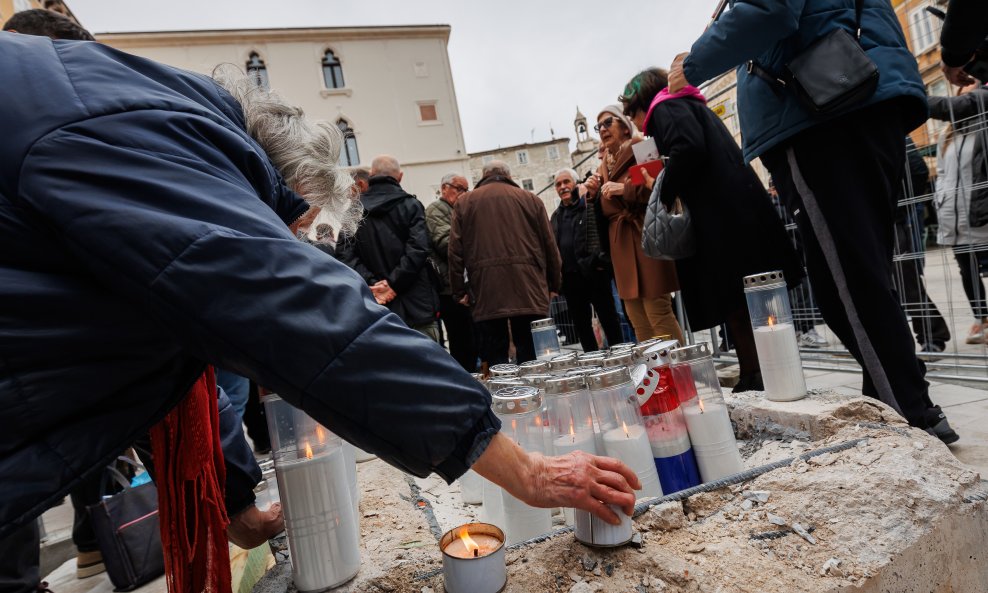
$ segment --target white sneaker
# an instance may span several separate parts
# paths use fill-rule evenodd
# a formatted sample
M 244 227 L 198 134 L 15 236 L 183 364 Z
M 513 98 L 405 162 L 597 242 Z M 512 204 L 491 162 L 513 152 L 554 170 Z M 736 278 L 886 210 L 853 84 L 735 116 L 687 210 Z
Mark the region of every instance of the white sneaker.
M 809 348 L 821 348 L 829 346 L 829 342 L 814 329 L 807 330 L 809 331 L 799 333 L 797 337 L 798 339 L 799 346 Z
M 969 334 L 965 340 L 965 344 L 982 344 L 986 343 L 986 326 L 987 324 L 977 323 L 972 326 Z

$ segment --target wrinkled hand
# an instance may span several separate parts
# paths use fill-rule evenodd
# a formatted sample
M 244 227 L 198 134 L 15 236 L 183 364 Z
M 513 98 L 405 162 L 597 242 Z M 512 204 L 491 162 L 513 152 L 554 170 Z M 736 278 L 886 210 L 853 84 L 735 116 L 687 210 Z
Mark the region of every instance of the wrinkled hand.
M 686 78 L 683 71 L 683 64 L 684 60 L 689 54 L 687 51 L 676 56 L 669 69 L 668 82 L 668 88 L 670 93 L 674 93 L 679 91 L 690 84 Z
M 961 67 L 952 67 L 941 63 L 941 68 L 945 76 L 951 83 L 960 87 L 967 86 L 976 82 L 976 80 Z
M 645 187 L 650 191 L 654 189 L 655 178 L 651 177 L 645 167 L 641 167 L 640 170 L 641 174 L 642 174 Z
M 260 511 L 256 506 L 252 505 L 232 518 L 227 529 L 228 540 L 243 549 L 248 550 L 261 545 L 285 530 L 282 508 L 280 503 L 275 503 L 266 511 Z
M 624 184 L 611 181 L 609 181 L 603 185 L 602 194 L 605 199 L 610 199 L 616 196 L 622 196 L 624 192 Z
M 471 304 L 469 295 L 464 295 L 458 302 L 461 306 L 469 307 Z
M 597 194 L 600 189 L 601 184 L 601 180 L 600 175 L 594 174 L 586 180 L 583 184 L 588 193 L 588 198 L 592 198 Z
M 370 288 L 377 303 L 381 305 L 385 305 L 393 300 L 397 296 L 386 280 L 382 280 L 370 286 Z

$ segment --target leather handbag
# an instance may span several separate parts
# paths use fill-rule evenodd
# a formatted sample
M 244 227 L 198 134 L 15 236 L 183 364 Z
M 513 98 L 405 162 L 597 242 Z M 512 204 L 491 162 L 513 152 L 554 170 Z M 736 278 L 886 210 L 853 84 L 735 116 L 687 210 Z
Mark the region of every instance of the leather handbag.
M 646 209 L 642 233 L 642 247 L 645 254 L 655 259 L 674 260 L 682 259 L 692 256 L 695 252 L 695 238 L 692 226 L 692 219 L 686 207 L 678 198 L 671 212 L 661 200 L 661 188 L 665 174 L 664 168 L 655 181 Z
M 747 72 L 765 80 L 776 89 L 790 89 L 809 112 L 824 115 L 839 111 L 864 101 L 873 95 L 878 85 L 880 71 L 861 46 L 861 18 L 864 0 L 855 0 L 855 27 L 853 35 L 843 28 L 839 28 L 814 41 L 786 65 L 786 71 L 780 76 L 774 76 L 753 60 L 747 63 Z
M 115 467 L 106 467 L 104 486 L 108 478 L 117 482 L 124 488 L 119 493 L 105 497 L 98 503 L 88 507 L 93 527 L 107 573 L 116 591 L 130 591 L 164 574 L 164 561 L 159 529 L 159 518 L 156 486 L 150 482 L 134 487 Z M 136 463 L 126 457 L 119 457 L 121 461 Z

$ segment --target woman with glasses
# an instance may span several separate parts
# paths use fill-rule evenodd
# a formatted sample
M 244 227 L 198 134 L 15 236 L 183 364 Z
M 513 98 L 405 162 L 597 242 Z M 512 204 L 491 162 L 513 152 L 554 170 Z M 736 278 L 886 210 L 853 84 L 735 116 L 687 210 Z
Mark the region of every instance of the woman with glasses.
M 763 390 L 760 368 L 743 291 L 742 278 L 747 275 L 782 269 L 791 287 L 804 275 L 790 241 L 764 187 L 752 169 L 744 164 L 739 146 L 721 121 L 706 105 L 705 99 L 694 86 L 671 95 L 667 92 L 667 72 L 654 67 L 638 74 L 629 82 L 620 98 L 624 114 L 654 139 L 660 154 L 668 157 L 661 192 L 662 202 L 670 207 L 678 197 L 691 213 L 697 253 L 675 262 L 689 324 L 694 329 L 706 329 L 726 323 L 737 352 L 741 377 L 734 391 Z
M 605 149 L 605 156 L 596 176 L 587 181 L 588 200 L 599 195 L 595 208 L 599 208 L 608 221 L 608 235 L 615 280 L 619 296 L 623 300 L 627 316 L 639 341 L 658 336 L 667 336 L 683 341 L 683 335 L 672 309 L 672 292 L 678 290 L 675 267 L 672 262 L 656 260 L 646 257 L 640 244 L 645 210 L 651 191 L 642 185 L 632 185 L 630 170 L 635 161 L 632 146 L 642 140 L 635 127 L 616 104 L 605 108 L 598 116 L 595 128 Z

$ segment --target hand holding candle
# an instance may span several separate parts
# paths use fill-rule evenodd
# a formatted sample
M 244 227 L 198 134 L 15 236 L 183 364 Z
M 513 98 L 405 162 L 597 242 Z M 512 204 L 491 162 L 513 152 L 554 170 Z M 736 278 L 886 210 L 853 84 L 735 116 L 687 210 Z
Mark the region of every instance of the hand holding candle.
M 632 515 L 635 501 L 634 490 L 641 487 L 637 477 L 632 470 L 617 460 L 576 451 L 563 456 L 551 457 L 527 453 L 507 437 L 498 432 L 472 469 L 502 487 L 516 497 L 529 505 L 543 508 L 566 507 L 585 510 L 614 525 L 619 525 L 620 519 L 607 505 L 619 506 L 628 516 Z

